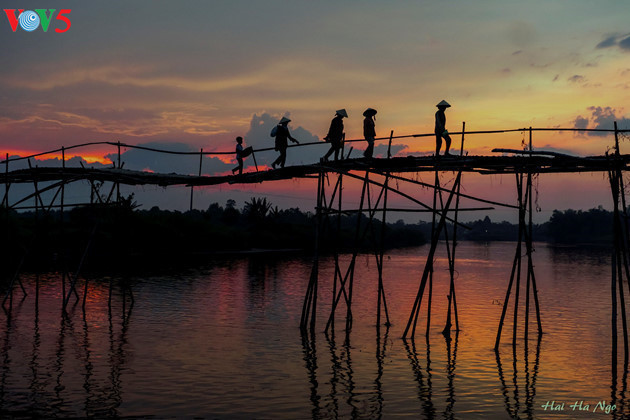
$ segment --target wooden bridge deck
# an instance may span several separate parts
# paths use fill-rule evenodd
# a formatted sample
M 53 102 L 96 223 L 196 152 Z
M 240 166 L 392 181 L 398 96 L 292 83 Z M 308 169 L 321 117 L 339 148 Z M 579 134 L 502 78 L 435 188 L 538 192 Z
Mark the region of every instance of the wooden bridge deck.
M 507 152 L 512 154 L 499 156 L 417 156 L 365 159 L 350 159 L 305 165 L 288 166 L 280 169 L 259 171 L 252 171 L 252 167 L 246 168 L 247 172 L 241 175 L 201 176 L 147 172 L 115 168 L 51 167 L 36 167 L 10 171 L 0 176 L 0 184 L 60 181 L 71 182 L 83 180 L 115 182 L 128 185 L 147 185 L 170 186 L 177 185 L 196 186 L 245 183 L 256 183 L 297 178 L 312 178 L 322 171 L 337 173 L 356 171 L 390 172 L 401 173 L 405 172 L 454 171 L 472 172 L 483 174 L 509 174 L 526 172 L 539 173 L 599 172 L 614 169 L 627 170 L 630 163 L 630 155 L 608 155 L 584 157 L 578 157 L 549 152 L 531 152 L 497 149 L 496 152 Z

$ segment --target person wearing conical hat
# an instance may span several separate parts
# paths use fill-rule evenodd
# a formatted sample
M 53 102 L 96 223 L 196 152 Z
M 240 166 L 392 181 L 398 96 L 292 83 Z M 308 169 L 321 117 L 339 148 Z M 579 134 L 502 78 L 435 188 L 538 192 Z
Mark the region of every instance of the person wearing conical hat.
M 291 120 L 287 117 L 283 117 L 278 124 L 272 131 L 271 135 L 275 137 L 275 150 L 280 152 L 280 154 L 276 160 L 272 164 L 272 168 L 275 169 L 277 164 L 282 168 L 284 168 L 286 159 L 286 151 L 288 147 L 288 139 L 297 144 L 299 144 L 299 141 L 291 136 L 288 128 L 288 124 Z
M 372 158 L 374 148 L 374 144 L 376 135 L 375 130 L 375 125 L 374 118 L 377 113 L 375 109 L 371 108 L 367 108 L 363 113 L 365 118 L 363 124 L 364 137 L 368 144 L 368 146 L 364 153 L 364 157 L 368 158 Z
M 325 141 L 330 142 L 331 146 L 327 153 L 322 157 L 322 161 L 327 161 L 330 156 L 334 153 L 334 160 L 337 161 L 338 159 L 339 152 L 342 146 L 344 134 L 343 130 L 344 130 L 343 118 L 348 118 L 348 115 L 345 109 L 341 109 L 336 111 L 334 118 L 332 119 L 328 133 L 324 138 Z
M 440 151 L 443 137 L 446 143 L 446 147 L 444 155 L 450 155 L 449 151 L 451 143 L 451 139 L 446 128 L 446 119 L 445 112 L 446 108 L 451 107 L 449 103 L 443 100 L 436 105 L 438 109 L 435 115 L 435 125 L 436 147 L 436 152 L 435 156 L 439 156 Z

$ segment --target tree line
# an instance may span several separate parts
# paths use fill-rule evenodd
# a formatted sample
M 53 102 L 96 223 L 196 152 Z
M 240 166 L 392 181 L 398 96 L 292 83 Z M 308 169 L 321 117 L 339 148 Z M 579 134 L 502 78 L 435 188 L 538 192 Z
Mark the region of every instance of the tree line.
M 252 198 L 239 209 L 234 200 L 229 200 L 223 205 L 214 202 L 205 210 L 194 210 L 185 212 L 164 210 L 154 207 L 148 210 L 134 209 L 133 199 L 129 199 L 116 206 L 79 207 L 65 212 L 62 224 L 59 211 L 19 213 L 0 208 L 0 221 L 7 223 L 0 251 L 11 262 L 25 260 L 27 265 L 38 264 L 49 268 L 67 264 L 71 266 L 80 260 L 89 242 L 88 260 L 93 264 L 106 266 L 115 265 L 128 266 L 148 262 L 176 262 L 191 258 L 230 253 L 275 251 L 281 254 L 292 252 L 304 252 L 310 255 L 315 246 L 315 227 L 318 222 L 316 214 L 298 208 L 280 209 L 265 198 Z M 332 215 L 321 218 L 320 251 L 324 253 L 336 250 L 343 252 L 355 249 L 366 252 L 382 247 L 386 249 L 423 245 L 431 236 L 431 222 L 406 223 L 401 220 L 382 226 L 378 213 L 370 223 L 365 214 L 354 214 Z M 578 210 L 554 211 L 549 221 L 533 226 L 534 240 L 558 243 L 609 243 L 612 239 L 612 213 L 600 207 L 586 211 Z M 458 228 L 458 240 L 489 241 L 512 241 L 517 239 L 518 225 L 506 222 L 493 222 L 487 217 L 465 224 L 469 229 Z M 361 226 L 357 235 L 357 223 Z

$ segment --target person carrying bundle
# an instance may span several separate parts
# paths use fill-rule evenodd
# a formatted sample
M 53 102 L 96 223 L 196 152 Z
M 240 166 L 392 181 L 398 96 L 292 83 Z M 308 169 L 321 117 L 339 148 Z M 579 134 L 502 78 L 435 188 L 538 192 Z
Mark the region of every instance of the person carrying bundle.
M 243 137 L 239 136 L 235 138 L 237 143 L 235 153 L 236 151 L 236 159 L 239 165 L 232 170 L 233 175 L 238 170 L 240 176 L 243 171 L 243 158 L 247 157 L 253 152 L 253 148 L 251 146 L 244 149 L 242 145 L 243 143 Z

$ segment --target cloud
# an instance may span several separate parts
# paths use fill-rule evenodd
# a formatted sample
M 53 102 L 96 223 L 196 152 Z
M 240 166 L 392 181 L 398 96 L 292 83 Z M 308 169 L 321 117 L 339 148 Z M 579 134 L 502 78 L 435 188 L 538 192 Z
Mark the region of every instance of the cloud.
M 580 129 L 586 129 L 588 126 L 589 121 L 588 118 L 585 118 L 581 116 L 577 116 L 574 122 L 574 127 Z
M 82 166 L 100 169 L 103 168 L 111 167 L 111 165 L 107 165 L 97 162 L 89 163 L 80 156 L 74 156 L 76 157 L 69 158 L 65 160 L 65 167 L 80 167 Z M 48 167 L 63 167 L 62 159 L 54 157 L 56 158 L 42 159 L 31 159 L 31 166 Z M 10 170 L 29 169 L 28 159 L 21 159 L 23 160 L 11 161 L 10 164 Z M 12 155 L 8 158 L 11 160 L 22 156 L 17 155 Z
M 618 34 L 614 34 L 607 37 L 599 43 L 597 44 L 596 49 L 610 48 L 611 47 L 618 46 L 622 50 L 626 51 L 630 51 L 630 34 L 624 34 L 622 35 Z
M 387 156 L 388 144 L 381 144 L 374 147 L 374 157 L 382 158 L 386 158 Z M 391 145 L 391 155 L 396 156 L 400 152 L 406 149 L 408 149 L 408 145 Z
M 246 145 L 251 146 L 255 149 L 273 148 L 275 144 L 274 138 L 270 136 L 271 130 L 275 127 L 282 116 L 280 115 L 274 115 L 264 112 L 260 115 L 254 114 L 251 120 L 249 130 L 244 136 Z M 296 148 L 290 147 L 287 152 L 287 165 L 307 164 L 311 163 L 318 162 L 320 157 L 323 156 L 329 147 L 327 143 L 321 141 L 321 146 L 317 145 Z M 300 143 L 312 143 L 319 142 L 319 138 L 307 130 L 300 126 L 294 129 L 296 121 L 292 121 L 289 125 L 289 130 L 292 136 L 297 139 Z M 270 165 L 276 158 L 278 154 L 275 150 L 259 152 L 256 156 L 258 164 Z M 284 116 L 290 117 L 290 113 L 285 113 Z M 293 143 L 289 142 L 291 147 Z
M 572 76 L 567 79 L 569 83 L 572 83 L 580 85 L 583 87 L 597 87 L 601 86 L 601 83 L 590 83 L 586 77 L 585 76 L 576 74 Z
M 613 46 L 617 44 L 617 36 L 612 35 L 608 37 L 599 43 L 596 47 L 597 49 L 606 48 Z
M 168 154 L 132 148 L 121 153 L 121 160 L 124 164 L 123 169 L 142 170 L 149 170 L 160 173 L 171 173 L 197 175 L 199 170 L 199 155 L 188 155 Z M 235 164 L 223 162 L 220 158 L 212 156 L 204 156 L 202 160 L 202 174 L 212 175 L 225 172 L 233 168 Z M 187 144 L 174 142 L 149 142 L 138 145 L 144 147 L 179 152 L 197 152 L 200 151 Z M 109 154 L 106 157 L 113 161 L 117 161 L 117 154 Z
M 575 83 L 584 83 L 586 80 L 584 76 L 580 75 L 574 75 L 568 78 L 569 83 L 570 82 Z
M 289 127 L 292 136 L 296 138 L 302 143 L 320 143 L 304 147 L 289 148 L 287 152 L 287 165 L 307 164 L 316 163 L 330 149 L 330 144 L 320 140 L 317 136 L 302 127 L 292 128 L 292 122 Z M 249 130 L 244 137 L 247 144 L 255 149 L 270 148 L 274 147 L 274 139 L 270 135 L 272 128 L 276 126 L 281 116 L 277 115 L 273 116 L 268 113 L 264 112 L 260 115 L 254 114 L 251 121 Z M 346 156 L 353 147 L 351 157 L 355 158 L 360 156 L 367 146 L 366 142 L 361 141 L 357 142 L 346 143 L 344 150 Z M 279 153 L 272 150 L 256 154 L 257 163 L 270 165 Z M 388 142 L 377 142 L 374 151 L 374 157 L 387 157 Z M 391 145 L 391 152 L 392 156 L 408 148 L 406 145 Z M 287 112 L 284 116 L 290 116 Z
M 574 128 L 581 129 L 605 129 L 610 130 L 614 129 L 614 123 L 616 120 L 619 129 L 626 129 L 630 128 L 630 119 L 618 115 L 622 111 L 611 107 L 592 106 L 586 109 L 591 113 L 590 117 L 586 117 L 578 116 L 574 121 Z M 611 134 L 607 132 L 587 132 L 586 134 L 590 136 L 598 136 L 603 137 Z

